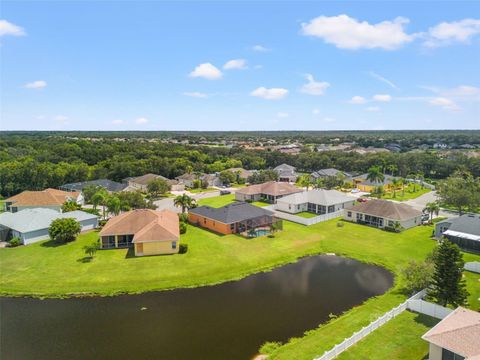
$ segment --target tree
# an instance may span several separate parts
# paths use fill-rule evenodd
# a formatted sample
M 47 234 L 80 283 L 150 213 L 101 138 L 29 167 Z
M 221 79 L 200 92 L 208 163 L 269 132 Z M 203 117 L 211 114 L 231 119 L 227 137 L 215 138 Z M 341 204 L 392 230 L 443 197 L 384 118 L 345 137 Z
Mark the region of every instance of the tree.
M 464 265 L 463 256 L 458 246 L 447 239 L 442 239 L 439 244 L 433 255 L 434 271 L 432 277 L 432 282 L 428 294 L 435 302 L 443 306 L 451 305 L 456 307 L 465 304 L 468 294 L 465 287 L 465 281 L 463 278 L 463 269 Z
M 92 258 L 94 257 L 96 253 L 99 248 L 99 246 L 98 242 L 95 242 L 89 245 L 85 245 L 83 248 L 85 252 L 85 254 Z
M 417 292 L 426 288 L 429 286 L 432 280 L 433 271 L 434 267 L 432 262 L 427 260 L 422 262 L 418 262 L 411 260 L 408 264 L 401 272 L 404 279 L 405 285 L 406 290 L 410 293 Z
M 401 184 L 402 184 L 400 179 L 396 178 L 395 177 L 392 181 L 393 198 L 396 198 L 396 192 L 397 188 L 401 186 Z
M 251 184 L 258 184 L 270 181 L 278 181 L 279 176 L 277 172 L 274 170 L 261 170 L 253 174 L 248 178 L 248 182 Z
M 74 201 L 66 201 L 62 206 L 62 212 L 64 213 L 73 211 L 82 209 L 81 208 L 81 206 Z
M 229 185 L 237 180 L 237 178 L 236 174 L 229 170 L 225 170 L 219 173 L 219 179 L 223 185 Z
M 152 198 L 156 198 L 161 195 L 167 193 L 170 189 L 170 187 L 165 179 L 157 178 L 148 183 L 147 188 L 147 192 L 150 194 Z
M 174 205 L 178 207 L 181 207 L 182 211 L 182 214 L 185 213 L 186 209 L 189 209 L 195 206 L 195 200 L 189 196 L 185 194 L 183 194 L 178 196 L 174 199 Z
M 280 228 L 279 224 L 277 222 L 273 222 L 275 223 L 270 224 L 269 228 L 271 233 L 271 237 L 274 237 L 275 232 L 277 232 Z
M 402 188 L 402 197 L 406 196 L 405 195 L 405 189 L 406 179 L 402 177 L 402 178 L 399 179 L 400 184 Z
M 81 226 L 79 222 L 72 218 L 60 218 L 53 221 L 48 229 L 48 232 L 51 239 L 56 242 L 63 243 L 74 241 L 81 230 Z
M 380 166 L 373 166 L 369 168 L 367 174 L 367 180 L 368 180 L 374 183 L 384 181 L 385 177 Z
M 96 185 L 95 185 L 91 184 L 93 185 L 89 185 L 85 186 L 82 190 L 82 193 L 84 197 L 86 203 L 90 203 L 92 196 L 101 189 L 103 188 L 103 187 Z
M 96 209 L 98 205 L 102 205 L 105 201 L 107 196 L 108 196 L 108 192 L 103 188 L 100 188 L 96 193 L 91 196 L 91 199 L 90 199 L 94 209 Z
M 467 172 L 458 171 L 439 184 L 437 192 L 442 202 L 457 209 L 461 215 L 465 209 L 470 209 L 473 211 L 480 206 L 478 192 L 480 191 L 479 180 L 473 178 L 471 174 Z
M 440 209 L 438 202 L 434 201 L 436 202 L 433 202 L 427 203 L 425 209 L 424 207 L 424 211 L 428 212 L 429 216 L 429 222 L 432 223 L 433 219 L 433 215 L 434 213 L 437 217 L 438 216 Z
M 122 207 L 121 205 L 121 201 L 117 196 L 113 195 L 109 195 L 105 200 L 105 206 L 107 209 L 108 213 L 115 214 L 113 215 L 118 215 L 120 212 Z M 104 217 L 105 219 L 105 214 Z
M 315 189 L 320 189 L 325 188 L 325 179 L 323 178 L 318 178 L 313 185 Z
M 308 174 L 303 174 L 305 175 L 301 175 L 298 179 L 297 182 L 300 187 L 304 188 L 308 191 L 310 186 L 312 186 L 312 180 L 310 175 Z
M 398 167 L 396 165 L 392 164 L 391 164 L 387 166 L 387 170 L 389 171 L 391 176 L 395 176 L 393 175 L 398 171 Z

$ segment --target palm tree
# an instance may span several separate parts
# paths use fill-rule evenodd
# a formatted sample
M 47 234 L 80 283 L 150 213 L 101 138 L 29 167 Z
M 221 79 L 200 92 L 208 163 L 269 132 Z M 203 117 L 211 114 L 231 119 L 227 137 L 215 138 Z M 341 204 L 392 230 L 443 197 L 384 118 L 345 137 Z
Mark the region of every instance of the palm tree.
M 91 201 L 95 210 L 98 205 L 102 205 L 103 211 L 103 219 L 105 219 L 105 213 L 106 201 L 109 196 L 109 195 L 105 188 L 103 188 L 98 191 L 92 196 Z
M 429 213 L 429 222 L 431 223 L 433 220 L 433 215 L 434 213 L 437 217 L 438 216 L 440 209 L 438 202 L 429 202 L 431 203 L 427 203 L 425 208 L 423 210 Z
M 387 170 L 389 171 L 392 176 L 394 176 L 394 172 L 395 174 L 398 170 L 398 167 L 396 165 L 392 164 L 391 164 L 387 166 Z
M 308 192 L 310 186 L 312 186 L 312 182 L 311 177 L 309 174 L 305 174 L 300 177 L 298 181 L 299 186 L 303 188 L 304 186 Z
M 398 187 L 402 185 L 401 179 L 397 178 L 395 178 L 392 180 L 393 194 L 393 198 L 396 198 L 396 191 Z
M 324 178 L 320 178 L 318 179 L 314 182 L 313 187 L 316 189 L 320 189 L 325 188 L 325 180 Z
M 369 180 L 373 183 L 379 182 L 383 182 L 385 178 L 385 177 L 380 166 L 373 166 L 368 169 L 367 181 L 368 180 Z
M 406 196 L 405 195 L 405 189 L 406 179 L 402 177 L 402 178 L 399 179 L 399 181 L 402 187 L 402 197 Z
M 177 196 L 174 200 L 174 205 L 182 208 L 182 214 L 185 213 L 185 210 L 194 207 L 195 203 L 195 200 L 189 196 L 185 194 L 184 194 Z
M 120 212 L 122 208 L 122 205 L 120 200 L 117 196 L 111 195 L 106 198 L 105 204 L 109 213 L 116 215 L 118 215 Z

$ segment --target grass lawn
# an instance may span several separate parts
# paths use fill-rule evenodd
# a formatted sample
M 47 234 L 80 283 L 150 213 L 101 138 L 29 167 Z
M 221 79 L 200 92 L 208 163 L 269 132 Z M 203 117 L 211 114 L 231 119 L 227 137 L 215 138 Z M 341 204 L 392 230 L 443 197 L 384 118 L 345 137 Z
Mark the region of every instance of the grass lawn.
M 203 188 L 195 189 L 188 189 L 187 191 L 193 194 L 204 193 L 218 191 L 218 189 L 211 187 L 204 189 Z
M 206 205 L 211 207 L 218 208 L 231 203 L 235 201 L 235 194 L 226 194 L 228 195 L 223 195 L 206 198 L 201 199 L 197 202 L 199 206 L 201 206 Z
M 388 200 L 392 199 L 398 201 L 404 201 L 417 198 L 418 197 L 431 191 L 430 189 L 426 188 L 421 188 L 421 186 L 417 184 L 416 186 L 416 190 L 414 193 L 414 189 L 413 184 L 409 183 L 405 188 L 404 194 L 403 194 L 401 189 L 396 191 L 396 197 L 393 197 L 393 192 L 389 192 L 385 193 L 382 197 L 382 199 L 388 199 Z
M 0 213 L 4 212 L 4 202 L 5 202 L 4 200 L 0 200 Z
M 467 290 L 470 294 L 468 298 L 469 308 L 474 309 L 472 310 L 480 311 L 480 274 L 467 271 L 465 271 L 464 274 L 467 284 Z
M 298 213 L 294 214 L 294 215 L 305 218 L 312 218 L 318 216 L 317 214 L 309 212 L 302 212 Z
M 272 205 L 273 204 L 261 201 L 255 201 L 250 203 L 253 205 L 259 207 L 263 207 Z
M 437 323 L 440 321 L 436 319 L 422 314 L 406 311 L 376 330 L 358 343 L 337 357 L 338 360 L 381 360 L 385 359 L 406 360 L 423 360 L 429 351 L 429 346 L 427 342 L 421 339 L 421 336 Z

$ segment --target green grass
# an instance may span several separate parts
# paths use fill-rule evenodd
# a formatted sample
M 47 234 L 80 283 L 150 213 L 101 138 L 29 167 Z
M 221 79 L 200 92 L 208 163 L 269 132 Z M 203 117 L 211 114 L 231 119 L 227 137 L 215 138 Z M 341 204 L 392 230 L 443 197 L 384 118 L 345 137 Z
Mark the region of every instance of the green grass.
M 204 189 L 203 188 L 195 189 L 188 189 L 187 191 L 194 194 L 203 193 L 218 191 L 218 189 L 211 187 Z
M 477 311 L 480 311 L 480 274 L 467 271 L 465 271 L 464 274 L 467 284 L 467 291 L 469 292 L 468 303 L 470 308 Z
M 318 216 L 317 214 L 309 212 L 302 212 L 298 213 L 294 214 L 294 215 L 305 218 L 312 218 Z
M 393 197 L 393 192 L 388 192 L 383 195 L 382 194 L 382 199 L 386 199 L 400 201 L 404 201 L 412 199 L 414 199 L 431 191 L 430 189 L 426 188 L 421 188 L 421 186 L 417 184 L 416 187 L 416 191 L 414 191 L 413 183 L 412 185 L 411 183 L 406 186 L 405 185 L 405 189 L 404 194 L 401 189 L 396 191 L 396 195 L 397 196 Z
M 235 195 L 233 194 L 229 194 L 225 195 L 217 196 L 213 197 L 205 198 L 198 200 L 198 206 L 202 206 L 206 205 L 211 207 L 218 208 L 231 203 L 235 201 Z
M 428 353 L 429 349 L 428 343 L 420 337 L 440 320 L 424 315 L 406 311 L 401 314 L 384 325 L 339 356 L 337 360 L 381 360 L 385 359 L 406 360 L 423 360 Z
M 271 203 L 260 201 L 254 201 L 250 203 L 253 205 L 259 207 L 263 207 L 272 205 Z

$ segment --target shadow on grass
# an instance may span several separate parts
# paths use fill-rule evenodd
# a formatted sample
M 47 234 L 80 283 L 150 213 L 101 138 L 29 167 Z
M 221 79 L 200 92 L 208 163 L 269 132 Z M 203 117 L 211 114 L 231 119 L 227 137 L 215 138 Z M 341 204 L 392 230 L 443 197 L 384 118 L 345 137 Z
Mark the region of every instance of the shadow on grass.
M 437 319 L 427 315 L 421 314 L 417 314 L 417 315 L 414 320 L 416 322 L 430 328 L 436 325 L 440 320 Z
M 42 243 L 41 246 L 44 247 L 56 247 L 65 245 L 68 243 L 57 242 L 53 240 L 49 240 L 47 241 Z
M 90 263 L 93 259 L 93 257 L 87 256 L 82 258 L 81 258 L 77 260 L 77 262 L 84 263 Z
M 131 248 L 128 248 L 127 253 L 126 251 L 125 259 L 134 258 L 136 257 L 135 254 L 134 248 L 133 247 L 129 247 Z

